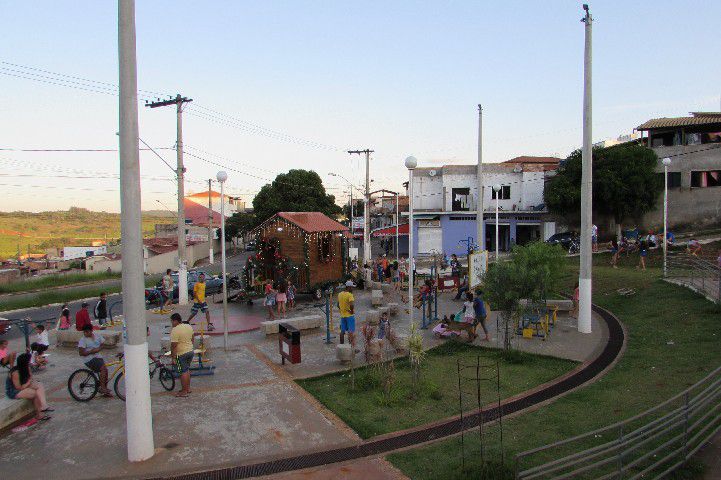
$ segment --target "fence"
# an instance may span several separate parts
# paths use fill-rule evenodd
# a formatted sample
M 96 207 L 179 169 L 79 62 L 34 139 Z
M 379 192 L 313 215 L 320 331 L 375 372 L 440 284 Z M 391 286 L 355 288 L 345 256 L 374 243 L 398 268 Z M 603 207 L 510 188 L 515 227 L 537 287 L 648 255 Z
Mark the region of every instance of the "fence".
M 700 258 L 684 253 L 673 253 L 669 252 L 668 257 L 667 279 L 688 287 L 704 295 L 711 300 L 721 304 L 721 268 L 706 259 Z
M 628 419 L 584 434 L 520 453 L 515 456 L 516 480 L 548 479 L 558 480 L 574 478 L 591 479 L 661 479 L 682 465 L 690 458 L 721 429 L 721 366 L 691 387 L 657 406 Z

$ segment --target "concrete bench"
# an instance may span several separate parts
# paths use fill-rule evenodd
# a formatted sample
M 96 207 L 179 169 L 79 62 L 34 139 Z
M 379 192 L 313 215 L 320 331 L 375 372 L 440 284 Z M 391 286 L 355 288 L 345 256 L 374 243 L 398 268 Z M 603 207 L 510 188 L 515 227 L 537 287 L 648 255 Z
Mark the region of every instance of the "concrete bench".
M 388 303 L 387 306 L 388 307 L 390 316 L 396 316 L 399 312 L 399 304 L 397 303 Z
M 72 328 L 67 330 L 57 330 L 57 345 L 63 347 L 77 348 L 78 343 L 84 332 Z M 96 330 L 95 332 L 104 337 L 106 347 L 114 348 L 123 343 L 122 342 L 122 332 L 113 330 Z
M 385 283 L 381 285 L 381 289 L 383 293 L 384 294 L 392 294 L 393 290 L 393 285 L 388 283 Z
M 338 361 L 342 364 L 350 364 L 353 357 L 354 357 L 354 353 L 351 344 L 347 343 L 345 344 L 338 344 L 336 347 L 336 357 Z
M 369 325 L 374 325 L 374 326 L 379 324 L 380 314 L 381 313 L 377 310 L 373 309 L 370 309 L 366 311 L 366 320 Z
M 20 399 L 9 399 L 4 394 L 0 399 L 0 431 L 23 419 L 33 414 L 34 414 L 34 408 L 31 401 Z
M 371 296 L 371 302 L 372 306 L 379 306 L 383 304 L 384 303 L 383 296 L 383 291 L 381 290 L 373 290 Z
M 266 335 L 277 334 L 279 331 L 279 323 L 286 323 L 300 330 L 319 328 L 324 324 L 325 318 L 320 315 L 312 315 L 310 316 L 306 316 L 266 321 L 261 322 L 261 329 L 264 331 Z

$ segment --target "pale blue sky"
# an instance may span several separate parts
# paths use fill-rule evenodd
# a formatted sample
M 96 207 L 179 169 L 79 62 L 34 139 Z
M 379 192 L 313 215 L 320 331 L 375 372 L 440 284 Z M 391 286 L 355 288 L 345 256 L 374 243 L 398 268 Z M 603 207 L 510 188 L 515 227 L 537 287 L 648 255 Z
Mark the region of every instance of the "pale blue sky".
M 269 177 L 293 167 L 315 168 L 336 195 L 343 196 L 344 182 L 326 175 L 335 171 L 360 184 L 363 177 L 360 162 L 344 153 L 346 148 L 375 148 L 371 173 L 375 186 L 399 190 L 407 174 L 402 166 L 405 155 L 415 154 L 422 165 L 476 162 L 477 102 L 484 105 L 484 159 L 493 163 L 521 155 L 566 155 L 581 142 L 583 31 L 581 1 L 424 2 L 266 1 L 137 1 L 137 24 L 139 89 L 192 97 L 197 108 L 206 107 L 290 136 L 323 144 L 323 149 L 214 123 L 191 113 L 185 116 L 185 144 L 228 158 L 219 161 L 256 177 L 230 171 L 229 191 L 251 197 Z M 651 117 L 684 115 L 690 110 L 719 110 L 721 66 L 717 63 L 719 2 L 599 1 L 591 4 L 594 23 L 594 140 L 618 136 Z M 0 31 L 4 32 L 0 60 L 103 82 L 117 83 L 117 5 L 111 1 L 4 1 L 0 3 Z M 0 148 L 114 148 L 117 142 L 117 98 L 0 75 Z M 118 211 L 117 179 L 76 179 L 63 177 L 118 171 L 116 153 L 29 153 L 0 151 L 0 189 L 5 193 L 0 210 L 43 210 L 75 206 Z M 172 208 L 174 187 L 171 181 L 152 179 L 173 174 L 156 157 L 142 153 L 143 208 L 159 208 L 158 199 Z M 140 108 L 141 137 L 154 146 L 172 146 L 176 136 L 173 110 Z M 189 191 L 202 190 L 201 180 L 214 176 L 218 168 L 188 156 Z M 47 175 L 42 178 L 7 176 L 25 173 Z M 167 160 L 174 161 L 173 151 L 162 151 Z M 0 71 L 20 70 L 4 63 Z

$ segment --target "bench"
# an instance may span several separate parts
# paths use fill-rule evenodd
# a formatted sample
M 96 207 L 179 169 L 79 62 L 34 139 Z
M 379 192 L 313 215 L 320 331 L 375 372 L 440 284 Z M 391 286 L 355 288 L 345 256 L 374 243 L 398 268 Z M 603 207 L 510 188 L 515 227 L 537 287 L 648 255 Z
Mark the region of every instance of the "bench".
M 279 323 L 286 323 L 300 330 L 319 328 L 324 324 L 325 318 L 320 315 L 309 315 L 311 316 L 306 316 L 273 320 L 267 321 L 260 322 L 261 329 L 268 335 L 279 333 Z
M 83 335 L 83 332 L 72 328 L 67 330 L 57 330 L 56 332 L 58 346 L 76 348 L 80 339 Z M 113 330 L 94 330 L 103 337 L 105 341 L 104 345 L 107 347 L 113 348 L 122 343 L 122 332 Z
M 21 399 L 9 399 L 4 394 L 0 399 L 0 431 L 20 421 L 29 416 L 34 414 L 33 402 Z

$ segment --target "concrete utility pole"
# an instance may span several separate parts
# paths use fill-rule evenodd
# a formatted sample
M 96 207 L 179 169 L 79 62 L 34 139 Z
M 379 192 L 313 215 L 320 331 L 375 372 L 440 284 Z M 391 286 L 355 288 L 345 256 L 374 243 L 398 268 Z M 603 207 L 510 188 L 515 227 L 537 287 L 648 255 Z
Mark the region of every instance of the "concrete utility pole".
M 213 241 L 212 228 L 213 213 L 212 206 L 212 194 L 211 196 L 212 188 L 212 179 L 209 179 L 208 182 L 209 187 L 208 192 L 208 232 L 209 254 L 209 263 L 213 264 L 214 262 Z
M 177 168 L 176 172 L 178 187 L 178 282 L 179 293 L 178 305 L 187 305 L 188 301 L 186 249 L 184 201 L 184 177 L 185 169 L 183 163 L 182 115 L 182 110 L 183 104 L 193 101 L 177 93 L 176 97 L 164 101 L 146 102 L 147 107 L 154 108 L 172 105 L 176 105 L 176 112 L 177 144 L 176 148 L 177 156 Z
M 477 213 L 476 224 L 477 222 L 476 243 L 483 252 L 486 248 L 484 225 L 484 196 L 482 163 L 482 108 L 481 104 L 478 104 L 478 113 L 479 117 L 478 122 L 478 151 L 477 174 L 477 203 L 476 207 Z
M 370 221 L 369 217 L 370 211 L 370 183 L 369 166 L 370 154 L 375 151 L 366 148 L 365 150 L 349 150 L 348 154 L 365 154 L 366 168 L 364 214 L 364 237 L 363 242 L 364 262 L 370 262 L 371 258 L 370 231 Z
M 123 311 L 126 325 L 127 338 L 124 346 L 127 444 L 128 459 L 132 462 L 142 461 L 151 458 L 154 453 L 154 444 L 148 364 L 148 347 L 146 330 L 144 288 L 144 267 L 142 235 L 140 173 L 139 160 L 135 15 L 135 0 L 119 0 L 118 5 L 119 91 L 119 143 L 121 202 L 121 229 L 123 266 L 122 272 Z
M 585 15 L 581 21 L 585 24 L 584 86 L 583 113 L 582 179 L 581 186 L 581 217 L 579 295 L 578 330 L 581 333 L 591 333 L 592 275 L 592 241 L 591 237 L 592 221 L 592 18 L 587 4 L 583 4 Z

